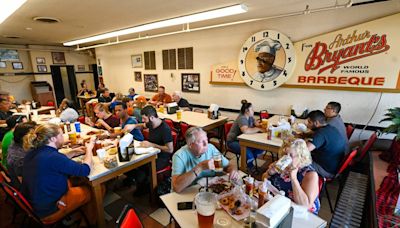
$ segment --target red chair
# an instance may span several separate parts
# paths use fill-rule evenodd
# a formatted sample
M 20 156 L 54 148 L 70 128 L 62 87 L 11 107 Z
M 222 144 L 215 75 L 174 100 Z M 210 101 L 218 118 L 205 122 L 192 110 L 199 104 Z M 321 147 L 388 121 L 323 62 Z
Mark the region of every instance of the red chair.
M 48 100 L 46 105 L 49 106 L 55 107 L 55 102 L 52 100 Z
M 188 124 L 184 122 L 180 122 L 179 124 L 178 141 L 178 146 L 179 148 L 186 144 L 186 140 L 185 137 L 186 132 L 191 126 Z
M 149 136 L 149 129 L 142 129 L 142 133 L 143 135 L 145 140 L 148 140 Z
M 347 138 L 350 139 L 355 129 L 353 125 L 351 124 L 347 124 L 346 129 Z
M 79 118 L 77 119 L 80 123 L 85 124 L 85 116 L 79 116 L 81 117 L 77 117 Z
M 269 118 L 269 114 L 267 110 L 261 110 L 259 115 L 260 117 L 260 119 L 268 119 Z
M 319 182 L 320 186 L 322 181 L 323 188 L 325 189 L 325 190 L 330 208 L 331 212 L 333 213 L 334 210 L 332 205 L 327 187 L 327 184 L 331 182 L 336 178 L 339 178 L 344 171 L 352 164 L 354 159 L 357 154 L 357 149 L 355 149 L 347 155 L 346 156 L 343 161 L 343 162 L 340 166 L 339 170 L 335 176 L 334 178 L 330 179 L 331 178 L 326 178 L 319 176 Z
M 377 139 L 377 135 L 375 131 L 370 137 L 363 147 L 361 148 L 360 153 L 360 154 L 356 160 L 358 161 L 356 162 L 362 161 L 367 153 L 371 148 Z
M 133 205 L 127 204 L 124 208 L 116 222 L 116 224 L 117 228 L 142 228 L 143 226 L 135 211 L 132 206 Z
M 224 124 L 224 134 L 225 132 L 224 136 L 225 146 L 224 156 L 226 156 L 227 152 L 232 152 L 234 154 L 235 154 L 237 162 L 237 167 L 239 167 L 239 164 L 240 154 L 238 154 L 234 153 L 233 151 L 229 149 L 227 142 L 227 137 L 229 133 L 229 132 L 233 125 L 233 121 L 229 121 Z
M 165 123 L 169 126 L 171 130 L 177 131 L 175 128 L 173 121 L 170 119 L 164 119 Z

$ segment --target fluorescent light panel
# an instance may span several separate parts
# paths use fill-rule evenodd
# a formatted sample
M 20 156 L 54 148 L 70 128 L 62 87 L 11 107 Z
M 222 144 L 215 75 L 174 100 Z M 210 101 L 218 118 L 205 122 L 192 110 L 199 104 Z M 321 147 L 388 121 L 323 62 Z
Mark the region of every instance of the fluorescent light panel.
M 166 27 L 183 24 L 196 22 L 211 19 L 227 16 L 243 13 L 248 11 L 247 6 L 243 4 L 236 5 L 208 11 L 194 14 L 161 21 L 138 26 L 130 28 L 112 32 L 94 36 L 77 40 L 64 43 L 64 46 L 70 46 L 101 40 L 114 37 L 135 33 Z
M 1 0 L 0 3 L 0 24 L 2 23 L 19 8 L 27 1 L 25 0 Z

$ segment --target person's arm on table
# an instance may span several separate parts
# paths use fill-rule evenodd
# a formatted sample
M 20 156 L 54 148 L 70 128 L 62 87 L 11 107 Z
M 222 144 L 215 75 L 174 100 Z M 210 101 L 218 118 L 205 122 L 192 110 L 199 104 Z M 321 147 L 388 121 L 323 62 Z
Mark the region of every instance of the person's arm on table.
M 185 173 L 180 175 L 176 175 L 172 176 L 172 187 L 175 192 L 179 193 L 191 184 L 203 170 L 214 170 L 215 168 L 213 159 L 209 159 L 211 160 L 206 160 L 201 162 L 198 164 L 191 170 Z
M 249 125 L 242 125 L 244 126 L 240 127 L 241 132 L 245 134 L 250 134 L 255 133 L 262 132 L 262 129 L 258 128 L 259 127 L 255 127 L 251 128 L 247 126 Z
M 96 138 L 94 135 L 93 137 L 91 137 L 89 142 L 86 143 L 86 153 L 82 161 L 82 163 L 83 163 L 87 164 L 90 168 L 91 169 L 92 169 L 93 163 L 93 157 L 92 150 L 94 146 Z
M 138 128 L 146 128 L 146 124 L 144 123 L 139 123 L 137 124 L 126 124 L 124 128 L 123 127 L 123 132 L 131 132 L 133 129 Z
M 76 148 L 65 154 L 67 157 L 71 159 L 72 158 L 80 155 L 85 154 L 85 147 L 83 146 L 79 146 L 81 147 Z
M 106 130 L 111 132 L 113 129 L 113 128 L 108 125 L 103 119 L 99 119 L 97 120 L 95 125 L 98 127 L 104 127 Z
M 168 143 L 164 145 L 160 145 L 153 143 L 152 143 L 148 141 L 142 141 L 141 143 L 141 147 L 153 147 L 159 149 L 164 152 L 172 153 L 173 151 L 173 142 L 168 142 Z

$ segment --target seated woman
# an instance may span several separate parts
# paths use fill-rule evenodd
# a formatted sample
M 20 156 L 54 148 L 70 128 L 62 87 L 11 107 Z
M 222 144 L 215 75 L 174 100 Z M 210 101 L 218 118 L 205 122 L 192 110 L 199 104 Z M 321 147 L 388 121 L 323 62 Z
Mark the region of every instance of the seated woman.
M 99 103 L 95 106 L 94 111 L 95 114 L 98 118 L 96 122 L 97 123 L 93 123 L 91 119 L 87 117 L 85 119 L 86 124 L 91 125 L 89 126 L 100 128 L 112 132 L 114 127 L 118 127 L 120 125 L 120 121 L 116 116 L 109 112 L 105 104 L 101 103 Z
M 260 124 L 255 122 L 254 115 L 254 111 L 251 103 L 250 103 L 245 100 L 241 100 L 242 106 L 240 112 L 240 114 L 234 122 L 228 134 L 227 138 L 227 142 L 228 148 L 237 154 L 240 154 L 241 152 L 240 146 L 237 137 L 242 134 L 252 134 L 260 132 L 264 132 Z M 263 150 L 247 147 L 246 156 L 247 166 L 250 170 L 254 167 L 253 163 L 259 154 L 263 153 Z
M 93 90 L 92 92 L 90 89 L 88 89 L 87 85 L 86 80 L 82 80 L 80 84 L 81 85 L 81 89 L 78 92 L 77 96 L 82 96 L 86 94 L 84 93 L 89 93 L 87 94 L 91 95 L 93 94 Z
M 289 147 L 284 150 L 292 159 L 292 164 L 282 173 L 278 173 L 274 167 L 275 163 L 272 163 L 269 168 L 263 175 L 263 179 L 265 178 L 269 179 L 274 186 L 285 192 L 285 196 L 290 198 L 295 203 L 306 207 L 315 214 L 318 214 L 320 207 L 319 196 L 318 175 L 312 166 L 312 160 L 310 152 L 305 141 L 301 139 L 296 139 Z
M 23 146 L 27 153 L 24 159 L 23 177 L 21 191 L 22 193 L 32 205 L 34 211 L 44 223 L 53 223 L 58 221 L 71 212 L 82 206 L 85 213 L 91 222 L 95 221 L 92 207 L 89 207 L 91 195 L 91 191 L 89 187 L 84 185 L 80 186 L 72 186 L 69 180 L 69 176 L 86 177 L 90 174 L 92 163 L 92 151 L 95 139 L 94 136 L 87 145 L 75 149 L 72 153 L 64 154 L 58 151 L 64 143 L 63 132 L 58 125 L 46 123 L 31 130 L 24 138 Z M 81 164 L 69 159 L 75 156 L 80 155 L 85 154 Z
M 14 131 L 14 137 L 13 141 L 9 147 L 7 157 L 8 171 L 10 175 L 11 181 L 12 186 L 19 189 L 22 181 L 22 176 L 23 162 L 24 158 L 27 153 L 23 148 L 23 137 L 32 129 L 36 126 L 36 122 L 28 122 L 17 125 Z
M 60 117 L 61 121 L 65 122 L 69 122 L 71 123 L 76 122 L 79 116 L 78 112 L 76 111 L 74 106 L 73 101 L 70 100 L 66 98 L 64 98 L 58 109 L 56 113 L 56 115 Z

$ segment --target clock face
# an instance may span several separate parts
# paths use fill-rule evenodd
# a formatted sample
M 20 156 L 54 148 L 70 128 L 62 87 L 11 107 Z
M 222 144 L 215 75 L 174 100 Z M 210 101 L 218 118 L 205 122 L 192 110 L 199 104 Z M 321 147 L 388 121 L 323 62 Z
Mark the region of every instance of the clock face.
M 257 33 L 248 38 L 241 48 L 239 56 L 239 64 L 240 76 L 247 85 L 258 90 L 270 90 L 278 87 L 289 79 L 293 72 L 295 64 L 295 50 L 293 44 L 287 36 L 277 31 L 271 30 L 266 30 Z

